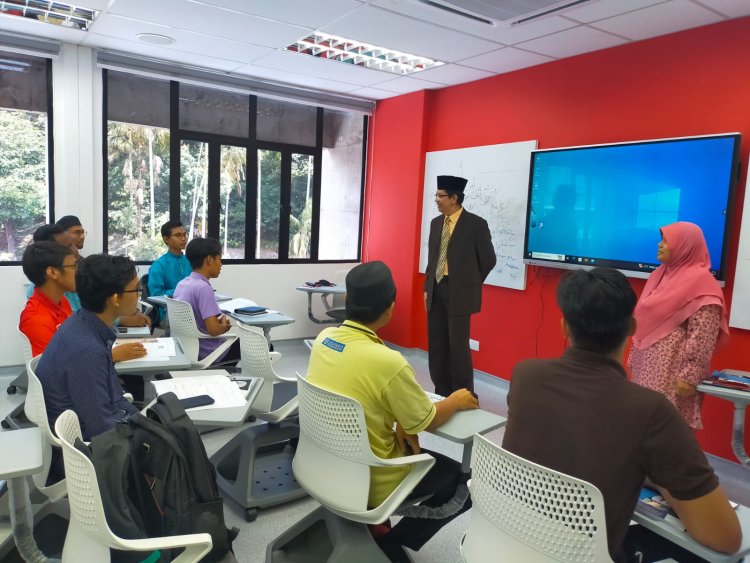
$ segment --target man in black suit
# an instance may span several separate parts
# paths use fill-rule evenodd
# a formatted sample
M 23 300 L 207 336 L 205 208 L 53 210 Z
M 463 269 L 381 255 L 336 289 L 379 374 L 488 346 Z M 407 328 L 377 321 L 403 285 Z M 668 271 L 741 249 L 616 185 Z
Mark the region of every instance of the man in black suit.
M 435 202 L 441 215 L 431 221 L 428 249 L 428 260 L 425 285 L 425 304 L 428 315 L 428 336 L 429 370 L 437 394 L 448 396 L 454 391 L 463 388 L 474 390 L 473 368 L 469 344 L 471 314 L 478 312 L 481 308 L 482 284 L 495 265 L 496 259 L 487 222 L 480 217 L 462 208 L 466 179 L 453 176 L 438 176 Z

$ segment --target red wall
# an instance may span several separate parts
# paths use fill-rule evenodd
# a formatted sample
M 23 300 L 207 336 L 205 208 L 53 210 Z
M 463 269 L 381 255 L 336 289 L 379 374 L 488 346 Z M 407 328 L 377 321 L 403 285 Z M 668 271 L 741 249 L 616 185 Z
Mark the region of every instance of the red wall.
M 423 275 L 418 273 L 424 152 L 536 139 L 540 148 L 741 131 L 742 176 L 737 188 L 726 296 L 731 299 L 750 141 L 750 17 L 732 21 L 587 54 L 459 86 L 396 97 L 378 103 L 371 131 L 364 246 L 364 260 L 382 259 L 392 267 L 398 288 L 397 307 L 393 322 L 382 332 L 385 339 L 403 346 L 426 349 L 426 322 L 422 300 Z M 472 319 L 472 337 L 482 343 L 474 358 L 476 369 L 507 379 L 515 362 L 528 357 L 560 355 L 564 345 L 559 326 L 560 315 L 554 300 L 559 270 L 529 267 L 525 292 L 485 286 L 482 312 Z M 729 403 L 708 397 L 704 405 L 704 429 L 698 436 L 707 451 L 734 460 L 730 447 L 732 409 Z M 750 332 L 732 329 L 730 343 L 715 356 L 714 366 L 750 370 Z M 633 285 L 640 294 L 644 282 L 634 279 Z

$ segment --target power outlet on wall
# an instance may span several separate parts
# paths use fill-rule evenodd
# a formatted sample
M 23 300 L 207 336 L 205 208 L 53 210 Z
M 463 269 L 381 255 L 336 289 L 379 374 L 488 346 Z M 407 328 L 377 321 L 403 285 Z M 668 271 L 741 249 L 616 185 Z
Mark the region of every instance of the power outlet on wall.
M 478 340 L 470 339 L 469 341 L 470 349 L 474 351 L 479 351 L 479 342 Z

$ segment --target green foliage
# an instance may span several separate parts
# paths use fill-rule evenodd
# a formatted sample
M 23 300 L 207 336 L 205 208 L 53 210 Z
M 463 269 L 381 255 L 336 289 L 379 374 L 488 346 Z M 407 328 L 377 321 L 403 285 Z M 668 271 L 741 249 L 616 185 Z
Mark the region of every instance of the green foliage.
M 47 184 L 46 123 L 46 114 L 31 112 L 8 110 L 0 110 L 0 229 L 0 249 L 2 259 L 19 260 L 25 244 L 17 244 L 21 240 L 25 243 L 29 241 L 34 229 L 46 221 Z

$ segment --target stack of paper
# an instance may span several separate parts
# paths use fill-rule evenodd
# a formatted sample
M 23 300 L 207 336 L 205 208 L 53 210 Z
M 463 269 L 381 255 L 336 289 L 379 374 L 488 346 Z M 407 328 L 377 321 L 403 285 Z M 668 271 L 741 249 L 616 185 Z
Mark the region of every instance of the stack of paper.
M 230 314 L 234 313 L 235 309 L 245 307 L 258 306 L 255 302 L 251 300 L 242 298 L 234 298 L 227 301 L 224 301 L 219 304 L 220 309 L 226 313 Z
M 114 346 L 133 343 L 140 343 L 145 347 L 147 352 L 146 356 L 141 358 L 119 362 L 121 364 L 125 364 L 135 362 L 165 362 L 177 355 L 175 345 L 173 338 L 130 338 L 126 339 L 119 339 L 115 341 Z
M 190 410 L 237 407 L 246 406 L 247 402 L 243 393 L 233 381 L 222 375 L 202 375 L 191 377 L 181 377 L 175 379 L 152 381 L 157 396 L 172 391 L 180 399 L 202 395 L 208 395 L 214 399 L 214 404 L 195 408 Z

